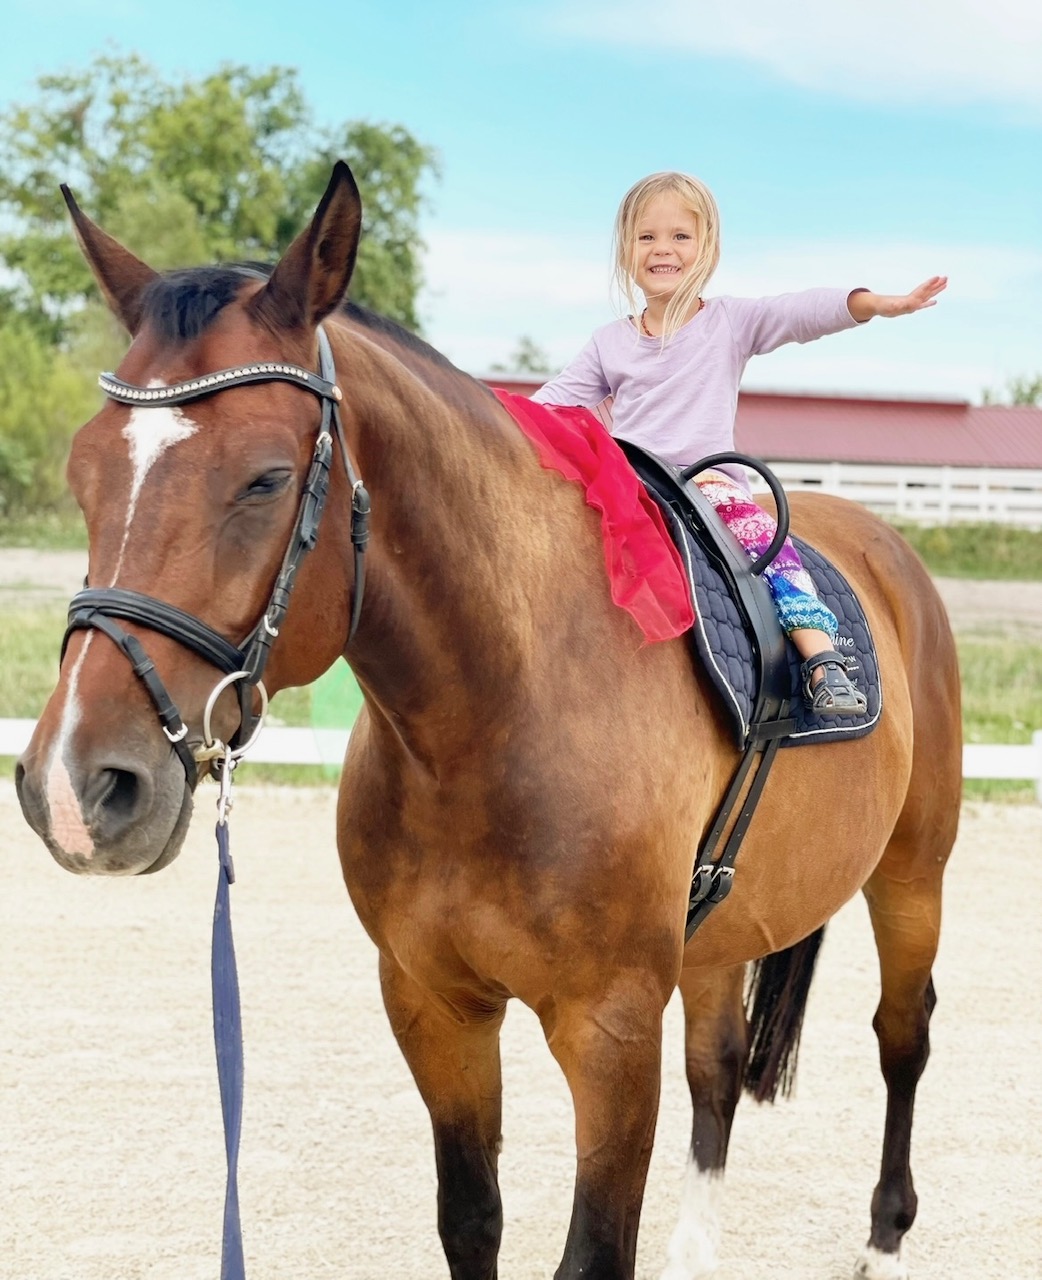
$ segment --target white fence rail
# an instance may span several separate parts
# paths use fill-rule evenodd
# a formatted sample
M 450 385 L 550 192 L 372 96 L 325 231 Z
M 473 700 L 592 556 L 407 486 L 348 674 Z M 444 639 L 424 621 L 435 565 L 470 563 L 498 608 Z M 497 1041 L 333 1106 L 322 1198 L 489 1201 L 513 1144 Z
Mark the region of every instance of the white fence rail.
M 930 524 L 949 524 L 961 522 L 998 522 L 1034 529 L 1042 529 L 1042 469 L 983 469 L 942 466 L 893 466 L 843 463 L 767 462 L 787 490 L 812 490 L 850 498 L 883 515 Z
M 339 766 L 345 752 L 349 734 L 347 730 L 336 730 L 267 726 L 248 756 L 249 762 Z M 965 744 L 963 750 L 963 778 L 1034 780 L 1037 798 L 1042 804 L 1042 729 L 1034 733 L 1031 744 Z M 27 745 L 35 725 L 32 719 L 0 720 L 0 756 L 20 755 Z

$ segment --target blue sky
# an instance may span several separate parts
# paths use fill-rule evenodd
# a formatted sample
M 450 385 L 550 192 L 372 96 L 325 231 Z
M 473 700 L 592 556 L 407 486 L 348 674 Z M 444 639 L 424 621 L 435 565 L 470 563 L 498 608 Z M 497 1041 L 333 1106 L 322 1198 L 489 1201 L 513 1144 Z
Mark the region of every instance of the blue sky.
M 766 294 L 826 284 L 903 292 L 935 272 L 952 279 L 936 309 L 753 360 L 744 379 L 747 388 L 971 398 L 1042 368 L 1042 7 L 1027 0 L 872 0 L 656 0 L 652 3 L 526 0 L 384 3 L 187 0 L 161 7 L 148 0 L 8 0 L 0 104 L 29 100 L 40 73 L 83 66 L 100 51 L 139 52 L 167 76 L 205 73 L 224 61 L 293 66 L 321 124 L 360 119 L 403 124 L 440 154 L 441 180 L 431 186 L 422 224 L 427 283 L 420 307 L 428 338 L 458 364 L 477 374 L 506 359 L 524 333 L 561 364 L 618 308 L 608 287 L 610 227 L 619 198 L 633 181 L 660 168 L 684 168 L 709 182 L 722 209 L 724 257 L 707 293 Z

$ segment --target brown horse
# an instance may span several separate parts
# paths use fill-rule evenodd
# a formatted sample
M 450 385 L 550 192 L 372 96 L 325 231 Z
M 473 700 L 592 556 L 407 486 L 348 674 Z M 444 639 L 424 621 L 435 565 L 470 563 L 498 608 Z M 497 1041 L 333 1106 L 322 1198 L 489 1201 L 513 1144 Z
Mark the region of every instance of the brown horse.
M 577 1165 L 572 1218 L 557 1279 L 633 1277 L 639 1216 L 658 1106 L 662 1010 L 679 983 L 687 1015 L 687 1069 L 694 1106 L 691 1176 L 665 1275 L 685 1280 L 709 1270 L 716 1225 L 710 1214 L 749 1051 L 741 984 L 747 961 L 798 947 L 860 889 L 867 898 L 879 950 L 882 994 L 875 1021 L 888 1097 L 881 1170 L 858 1275 L 901 1277 L 900 1243 L 916 1212 L 908 1159 L 915 1088 L 926 1061 L 944 866 L 955 836 L 961 789 L 960 693 L 954 647 L 943 607 L 919 561 L 894 531 L 858 506 L 821 496 L 793 499 L 793 528 L 832 557 L 862 599 L 877 644 L 887 707 L 877 730 L 858 741 L 781 752 L 741 854 L 734 892 L 684 947 L 684 921 L 694 853 L 738 760 L 716 698 L 682 640 L 644 645 L 632 619 L 609 599 L 597 520 L 578 489 L 541 467 L 531 446 L 490 392 L 396 325 L 341 302 L 351 276 L 362 217 L 357 188 L 340 164 L 312 221 L 269 275 L 228 267 L 158 275 L 72 208 L 85 255 L 110 305 L 134 338 L 100 411 L 75 437 L 68 475 L 88 525 L 90 589 L 189 615 L 231 650 L 258 628 L 296 524 L 323 411 L 338 397 L 346 448 L 332 457 L 327 514 L 271 650 L 264 681 L 272 691 L 312 681 L 344 653 L 365 696 L 343 768 L 338 811 L 338 845 L 349 896 L 376 946 L 388 1019 L 431 1115 L 439 1186 L 439 1229 L 453 1278 L 494 1278 L 503 1217 L 496 1173 L 501 1129 L 500 1027 L 511 996 L 535 1010 L 574 1100 Z M 176 856 L 190 817 L 203 715 L 219 661 L 164 621 L 125 605 L 118 628 L 90 620 L 70 634 L 58 682 L 17 771 L 23 812 L 61 865 L 80 874 L 134 874 L 157 870 Z M 373 496 L 367 583 L 356 630 L 350 623 L 360 584 L 351 545 L 352 464 Z M 252 711 L 252 686 L 239 704 L 231 687 L 215 700 L 214 732 L 227 740 Z M 321 321 L 333 352 L 339 390 L 300 379 L 319 366 Z M 156 672 L 176 707 L 157 720 Z M 234 375 L 200 390 L 197 379 L 232 367 Z

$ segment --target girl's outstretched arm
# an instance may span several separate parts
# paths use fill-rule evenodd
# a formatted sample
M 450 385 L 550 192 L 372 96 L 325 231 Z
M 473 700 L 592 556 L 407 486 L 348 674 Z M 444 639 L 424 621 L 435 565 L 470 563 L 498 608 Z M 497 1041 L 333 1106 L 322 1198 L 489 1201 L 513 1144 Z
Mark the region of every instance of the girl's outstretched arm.
M 866 290 L 855 291 L 848 297 L 848 305 L 851 315 L 860 323 L 878 316 L 890 318 L 909 314 L 936 305 L 936 296 L 947 287 L 947 276 L 933 276 L 906 295 L 882 295 Z

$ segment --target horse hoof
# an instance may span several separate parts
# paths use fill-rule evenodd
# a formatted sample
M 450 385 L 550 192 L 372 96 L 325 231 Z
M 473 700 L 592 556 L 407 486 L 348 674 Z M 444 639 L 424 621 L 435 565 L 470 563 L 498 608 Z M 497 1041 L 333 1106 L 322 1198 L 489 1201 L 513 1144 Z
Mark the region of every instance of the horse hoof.
M 669 1244 L 667 1264 L 661 1274 L 660 1280 L 701 1280 L 714 1274 L 720 1265 L 715 1241 L 705 1233 L 688 1230 L 683 1232 L 678 1228 Z
M 702 1172 L 690 1159 L 687 1165 L 679 1219 L 667 1246 L 667 1262 L 659 1280 L 700 1280 L 715 1273 L 719 1265 L 720 1221 L 720 1206 L 723 1179 L 720 1171 Z
M 709 1261 L 701 1260 L 690 1265 L 685 1261 L 671 1260 L 661 1274 L 660 1280 L 701 1280 L 714 1274 L 718 1268 L 718 1262 L 715 1258 Z
M 897 1253 L 885 1253 L 871 1246 L 866 1246 L 854 1270 L 855 1280 L 908 1280 L 908 1268 Z

